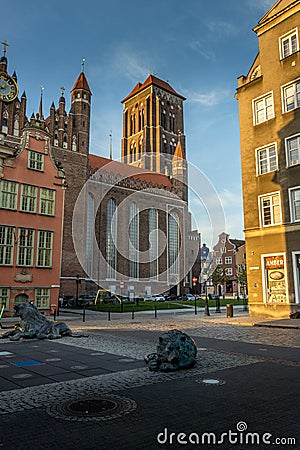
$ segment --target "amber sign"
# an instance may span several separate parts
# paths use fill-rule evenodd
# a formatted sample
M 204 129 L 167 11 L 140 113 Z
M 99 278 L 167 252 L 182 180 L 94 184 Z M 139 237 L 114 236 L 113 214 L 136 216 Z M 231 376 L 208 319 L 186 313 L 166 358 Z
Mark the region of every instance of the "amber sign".
M 284 267 L 284 261 L 283 256 L 274 256 L 270 257 L 266 257 L 265 260 L 266 268 L 267 270 L 278 269 L 283 269 Z
M 271 256 L 265 258 L 266 279 L 267 291 L 267 301 L 276 303 L 277 302 L 286 302 L 286 284 L 284 268 L 284 259 L 283 254 L 279 256 Z

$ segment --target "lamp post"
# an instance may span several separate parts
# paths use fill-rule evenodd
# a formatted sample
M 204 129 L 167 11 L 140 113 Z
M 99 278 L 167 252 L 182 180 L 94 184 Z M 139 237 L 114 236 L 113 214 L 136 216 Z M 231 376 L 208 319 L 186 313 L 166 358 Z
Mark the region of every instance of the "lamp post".
M 80 282 L 81 284 L 80 276 L 78 275 L 76 275 L 76 308 L 78 305 L 78 301 L 79 287 Z
M 206 274 L 204 274 L 203 277 L 205 284 L 205 307 L 204 314 L 208 316 L 210 316 L 209 307 L 208 301 L 207 288 L 208 275 Z

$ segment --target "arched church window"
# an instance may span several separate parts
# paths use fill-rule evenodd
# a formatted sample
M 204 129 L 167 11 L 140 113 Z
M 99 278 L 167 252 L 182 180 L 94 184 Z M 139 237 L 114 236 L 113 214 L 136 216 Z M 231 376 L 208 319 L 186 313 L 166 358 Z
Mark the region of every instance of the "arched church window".
M 158 272 L 158 212 L 156 208 L 149 208 L 149 236 L 150 270 L 150 278 L 157 278 Z
M 16 115 L 14 119 L 13 130 L 13 135 L 15 136 L 19 136 L 19 117 L 17 116 Z
M 8 120 L 9 116 L 7 111 L 4 111 L 2 119 L 2 132 L 6 134 L 8 133 Z
M 73 136 L 72 139 L 72 151 L 76 151 L 77 149 L 76 136 Z
M 138 264 L 139 242 L 139 213 L 138 209 L 137 204 L 133 202 L 130 206 L 129 232 L 129 258 L 130 262 L 129 269 L 129 274 L 130 278 L 137 279 L 138 277 Z
M 164 109 L 162 109 L 161 114 L 161 124 L 162 128 L 166 129 L 166 110 Z
M 86 244 L 86 254 L 87 274 L 91 277 L 92 277 L 93 265 L 93 245 L 94 227 L 95 201 L 94 196 L 90 193 L 88 193 L 87 204 L 87 221 Z
M 106 250 L 107 272 L 107 278 L 111 279 L 115 279 L 116 264 L 117 260 L 116 245 L 117 232 L 116 221 L 116 201 L 112 198 L 108 200 L 106 210 Z
M 68 147 L 67 139 L 67 135 L 65 134 L 63 137 L 63 148 L 67 149 Z
M 58 137 L 57 130 L 54 134 L 54 140 L 53 144 L 54 146 L 58 146 Z
M 168 216 L 168 269 L 170 275 L 179 275 L 179 263 L 178 259 L 179 253 L 179 219 L 178 215 L 175 211 L 171 211 Z

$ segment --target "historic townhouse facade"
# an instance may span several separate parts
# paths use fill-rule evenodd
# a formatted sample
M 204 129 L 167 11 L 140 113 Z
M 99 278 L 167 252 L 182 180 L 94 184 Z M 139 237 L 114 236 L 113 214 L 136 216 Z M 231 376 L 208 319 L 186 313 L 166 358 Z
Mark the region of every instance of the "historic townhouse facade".
M 299 307 L 300 297 L 300 70 L 299 34 L 300 30 L 300 0 L 280 0 L 265 14 L 254 29 L 258 38 L 259 52 L 246 76 L 239 77 L 236 96 L 239 106 L 242 174 L 245 234 L 246 240 L 249 301 L 250 313 L 281 317 L 289 316 L 290 311 Z
M 12 86 L 12 79 L 7 72 L 7 60 L 5 56 L 0 61 L 0 76 L 3 81 L 0 94 L 1 127 L 0 132 L 0 293 L 1 312 L 7 315 L 12 314 L 14 304 L 31 301 L 47 314 L 57 306 L 60 287 L 61 257 L 65 184 L 65 174 L 55 163 L 51 151 L 50 136 L 39 113 L 28 121 L 25 115 L 24 103 L 26 98 L 24 93 L 20 102 L 17 96 L 17 78 L 14 73 Z
M 215 270 L 220 272 L 220 279 L 224 278 L 218 285 L 218 295 L 237 296 L 240 292 L 240 287 L 238 277 L 238 265 L 236 256 L 239 248 L 245 244 L 244 240 L 230 239 L 227 233 L 224 232 L 219 235 L 218 241 L 213 248 L 213 255 Z

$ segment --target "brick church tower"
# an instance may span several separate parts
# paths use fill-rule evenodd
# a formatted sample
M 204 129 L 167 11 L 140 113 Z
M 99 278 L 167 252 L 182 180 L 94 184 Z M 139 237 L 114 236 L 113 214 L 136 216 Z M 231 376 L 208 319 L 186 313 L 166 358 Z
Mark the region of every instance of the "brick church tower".
M 181 154 L 185 160 L 185 145 L 183 107 L 184 97 L 176 92 L 168 83 L 150 74 L 143 84 L 138 83 L 127 97 L 122 101 L 123 105 L 123 126 L 122 149 L 122 162 L 156 172 L 164 174 L 171 177 L 174 166 L 173 161 L 177 146 L 180 140 Z M 178 167 L 178 159 L 175 167 Z
M 53 102 L 50 111 L 50 115 L 46 120 L 51 135 L 53 152 L 56 162 L 60 164 L 63 169 L 70 188 L 66 190 L 64 213 L 64 229 L 62 259 L 62 280 L 76 278 L 77 274 L 81 277 L 85 275 L 80 264 L 75 256 L 72 235 L 72 220 L 74 208 L 77 198 L 82 188 L 89 176 L 89 153 L 90 131 L 91 99 L 91 92 L 85 75 L 83 66 L 81 71 L 71 91 L 71 108 L 69 114 L 66 111 L 65 106 L 64 87 L 56 109 Z M 70 283 L 74 286 L 74 280 Z

